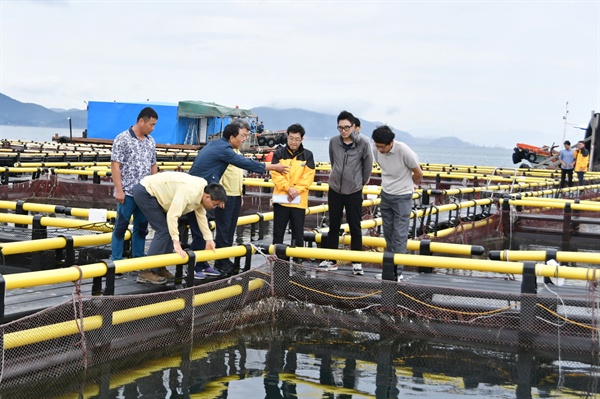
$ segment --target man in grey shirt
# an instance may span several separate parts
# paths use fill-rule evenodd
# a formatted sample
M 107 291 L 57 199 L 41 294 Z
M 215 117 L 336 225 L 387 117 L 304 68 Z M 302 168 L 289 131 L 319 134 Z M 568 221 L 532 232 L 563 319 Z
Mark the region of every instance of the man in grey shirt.
M 561 173 L 560 188 L 564 188 L 568 177 L 568 186 L 571 187 L 573 186 L 573 172 L 575 164 L 575 160 L 574 151 L 571 147 L 571 143 L 568 140 L 564 142 L 564 149 L 559 152 L 559 158 L 561 166 Z
M 380 207 L 383 224 L 384 235 L 386 244 L 386 252 L 405 254 L 408 235 L 414 185 L 420 182 L 423 175 L 417 155 L 404 143 L 394 140 L 395 135 L 389 127 L 384 125 L 377 128 L 373 131 L 372 136 L 376 150 L 374 154 L 374 159 L 380 166 L 382 171 L 381 196 L 381 202 Z M 402 269 L 398 278 L 401 279 Z M 377 278 L 382 278 L 378 273 Z

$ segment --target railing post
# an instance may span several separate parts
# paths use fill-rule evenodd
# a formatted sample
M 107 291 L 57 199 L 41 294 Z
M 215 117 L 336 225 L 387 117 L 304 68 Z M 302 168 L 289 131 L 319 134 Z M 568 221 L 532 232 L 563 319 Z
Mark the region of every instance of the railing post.
M 536 263 L 531 261 L 523 262 L 523 278 L 521 286 L 521 306 L 519 318 L 519 345 L 522 349 L 532 347 L 535 336 L 535 326 L 537 294 L 537 287 L 535 269 Z
M 431 256 L 432 255 L 431 250 L 431 240 L 421 240 L 419 244 L 420 246 L 419 251 L 419 255 Z M 416 269 L 420 273 L 432 273 L 434 268 L 430 267 L 426 267 L 420 266 Z

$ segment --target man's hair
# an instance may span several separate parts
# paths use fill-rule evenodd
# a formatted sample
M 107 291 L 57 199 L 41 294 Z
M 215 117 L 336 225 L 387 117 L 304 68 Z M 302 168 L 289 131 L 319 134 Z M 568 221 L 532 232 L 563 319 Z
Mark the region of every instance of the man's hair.
M 223 136 L 227 141 L 231 137 L 236 137 L 240 134 L 240 129 L 243 129 L 250 130 L 250 127 L 247 122 L 240 120 L 235 120 L 226 126 L 223 131 Z
M 204 193 L 209 195 L 213 201 L 220 201 L 224 203 L 225 203 L 227 199 L 227 195 L 226 192 L 224 188 L 221 184 L 217 183 L 212 183 L 207 185 L 204 189 Z
M 145 107 L 145 108 L 141 110 L 138 116 L 136 121 L 140 121 L 138 120 L 143 119 L 146 121 L 152 118 L 154 118 L 158 120 L 158 115 L 156 111 L 153 108 L 149 107 Z
M 580 143 L 581 143 L 585 145 L 585 141 L 581 140 L 577 142 Z
M 375 143 L 388 145 L 394 140 L 395 136 L 394 132 L 392 131 L 390 127 L 386 125 L 383 125 L 378 127 L 374 130 L 372 134 L 372 138 Z
M 356 118 L 355 119 L 354 123 L 356 127 L 360 127 L 361 126 L 361 122 L 360 122 L 359 118 L 354 117 Z
M 287 132 L 288 136 L 290 133 L 300 133 L 301 137 L 304 137 L 305 133 L 305 130 L 301 124 L 296 123 L 291 125 L 287 128 Z
M 337 120 L 338 124 L 341 120 L 347 120 L 352 123 L 350 124 L 355 124 L 355 117 L 349 112 L 344 110 L 338 115 Z

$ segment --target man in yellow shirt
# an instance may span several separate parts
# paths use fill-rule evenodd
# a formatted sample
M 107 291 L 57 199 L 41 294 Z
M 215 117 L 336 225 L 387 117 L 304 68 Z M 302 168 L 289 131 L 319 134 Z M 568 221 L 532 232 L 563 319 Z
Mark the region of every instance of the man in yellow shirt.
M 133 189 L 133 197 L 137 205 L 142 211 L 155 232 L 147 254 L 149 256 L 170 253 L 174 251 L 184 258 L 188 255 L 183 249 L 179 240 L 178 219 L 183 215 L 193 212 L 195 216 L 202 235 L 206 242 L 206 249 L 215 250 L 215 244 L 206 217 L 206 211 L 220 206 L 226 202 L 226 193 L 223 187 L 218 183 L 208 184 L 204 179 L 181 172 L 164 172 L 153 175 L 146 176 Z M 154 271 L 146 270 L 138 275 L 137 282 L 154 284 L 155 278 L 153 278 Z

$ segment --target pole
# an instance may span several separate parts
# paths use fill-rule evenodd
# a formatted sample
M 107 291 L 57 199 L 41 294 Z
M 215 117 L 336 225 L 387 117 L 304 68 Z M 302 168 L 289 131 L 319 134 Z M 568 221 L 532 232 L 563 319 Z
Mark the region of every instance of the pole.
M 564 118 L 563 116 L 564 122 L 564 126 L 562 143 L 560 144 L 564 143 L 566 136 L 567 123 L 568 111 L 568 102 L 566 102 L 566 108 Z
M 70 132 L 70 139 L 72 143 L 72 121 L 70 117 L 68 117 L 69 126 Z

